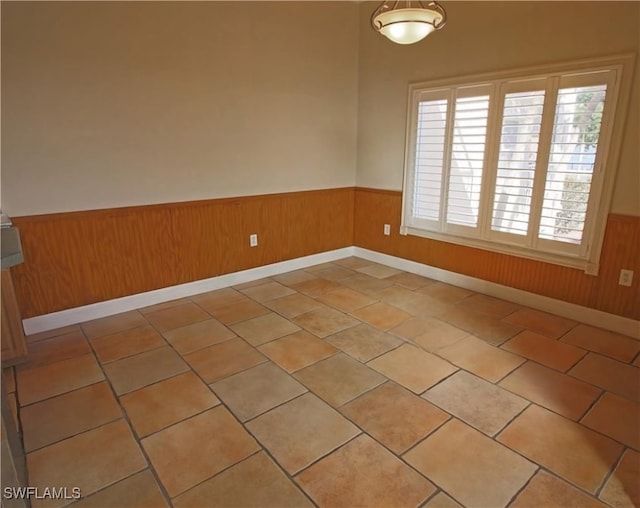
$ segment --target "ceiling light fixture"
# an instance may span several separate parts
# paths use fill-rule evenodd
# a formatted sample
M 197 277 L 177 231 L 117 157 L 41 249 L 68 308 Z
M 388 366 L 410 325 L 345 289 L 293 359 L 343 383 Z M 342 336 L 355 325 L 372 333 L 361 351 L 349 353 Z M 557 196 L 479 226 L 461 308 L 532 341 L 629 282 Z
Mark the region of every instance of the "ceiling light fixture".
M 373 28 L 384 35 L 392 41 L 399 44 L 413 44 L 423 39 L 432 32 L 443 27 L 446 21 L 446 14 L 442 6 L 435 1 L 426 2 L 418 1 L 385 1 L 374 12 L 371 18 L 371 23 Z

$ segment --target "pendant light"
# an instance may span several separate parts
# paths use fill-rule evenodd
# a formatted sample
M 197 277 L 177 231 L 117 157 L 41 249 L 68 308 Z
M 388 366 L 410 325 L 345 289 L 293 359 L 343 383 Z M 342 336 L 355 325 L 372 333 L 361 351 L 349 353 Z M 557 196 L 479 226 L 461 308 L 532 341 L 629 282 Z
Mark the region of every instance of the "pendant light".
M 399 44 L 412 44 L 418 42 L 435 30 L 442 28 L 446 21 L 446 14 L 442 6 L 435 1 L 425 2 L 419 1 L 384 1 L 374 12 L 371 19 L 372 28 L 384 35 L 392 41 Z

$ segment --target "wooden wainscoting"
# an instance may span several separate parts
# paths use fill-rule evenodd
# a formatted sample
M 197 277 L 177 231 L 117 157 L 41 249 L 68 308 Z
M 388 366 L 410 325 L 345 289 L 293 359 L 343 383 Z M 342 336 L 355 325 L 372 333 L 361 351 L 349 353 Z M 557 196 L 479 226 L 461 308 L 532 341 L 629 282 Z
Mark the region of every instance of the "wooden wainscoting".
M 25 259 L 24 264 L 11 268 L 22 318 L 27 318 L 93 303 L 220 275 L 353 245 L 354 188 L 334 189 L 223 199 L 20 217 L 14 217 L 13 222 L 20 229 Z M 259 245 L 255 248 L 249 248 L 249 236 L 252 232 L 259 235 Z
M 399 235 L 402 196 L 400 192 L 362 188 L 357 188 L 355 194 L 355 218 L 354 241 L 357 246 L 508 286 L 634 319 L 640 319 L 640 217 L 609 215 L 602 253 L 600 272 L 597 277 L 587 275 L 580 270 L 454 244 L 412 236 Z M 632 287 L 618 286 L 618 279 L 621 268 L 635 270 L 635 275 Z M 391 223 L 391 236 L 383 236 L 384 223 Z

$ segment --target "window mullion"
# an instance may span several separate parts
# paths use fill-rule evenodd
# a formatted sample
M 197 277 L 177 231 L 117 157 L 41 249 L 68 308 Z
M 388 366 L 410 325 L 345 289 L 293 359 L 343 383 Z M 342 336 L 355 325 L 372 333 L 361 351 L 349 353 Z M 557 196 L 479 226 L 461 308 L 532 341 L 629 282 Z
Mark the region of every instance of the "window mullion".
M 535 169 L 530 212 L 530 216 L 526 243 L 528 247 L 536 248 L 538 243 L 538 232 L 540 224 L 546 178 L 550 154 L 555 118 L 555 114 L 559 84 L 559 77 L 553 77 L 548 79 L 545 94 L 545 99 L 540 133 L 538 150 Z

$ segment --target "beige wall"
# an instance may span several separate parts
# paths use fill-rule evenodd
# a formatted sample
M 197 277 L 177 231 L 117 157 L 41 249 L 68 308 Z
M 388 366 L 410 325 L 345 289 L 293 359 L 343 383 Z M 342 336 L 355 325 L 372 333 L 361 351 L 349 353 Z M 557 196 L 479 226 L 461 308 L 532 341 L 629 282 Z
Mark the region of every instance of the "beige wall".
M 355 185 L 357 101 L 358 4 L 354 2 L 175 2 L 2 2 L 2 209 L 13 216 L 301 190 L 351 186 Z
M 369 28 L 369 17 L 378 2 L 2 2 L 2 143 L 1 206 L 12 216 L 357 185 L 399 190 L 402 184 L 407 86 L 411 82 L 639 50 L 640 3 L 630 2 L 444 2 L 450 19 L 446 28 L 414 46 L 396 46 Z M 640 216 L 639 110 L 640 68 L 638 64 L 611 212 Z
M 411 46 L 397 46 L 369 29 L 369 18 L 377 3 L 362 3 L 360 9 L 359 97 L 357 182 L 359 186 L 396 190 L 402 189 L 407 96 L 408 83 L 584 58 L 640 51 L 640 4 L 636 2 L 459 2 L 443 1 L 449 21 L 445 28 L 418 44 Z M 640 215 L 640 154 L 639 150 L 640 76 L 637 63 L 626 128 L 613 198 L 611 212 L 632 215 Z

